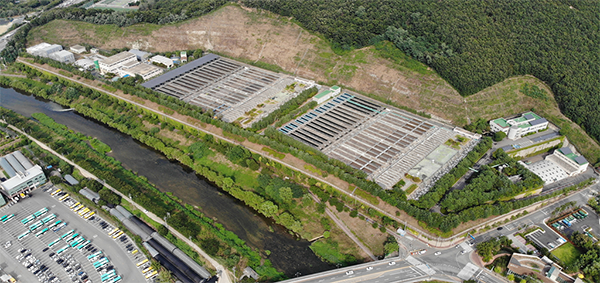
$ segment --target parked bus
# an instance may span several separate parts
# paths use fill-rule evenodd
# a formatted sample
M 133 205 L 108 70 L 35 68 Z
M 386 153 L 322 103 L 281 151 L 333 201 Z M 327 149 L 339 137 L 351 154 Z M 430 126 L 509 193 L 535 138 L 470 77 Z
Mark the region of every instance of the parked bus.
M 23 225 L 26 225 L 31 221 L 35 219 L 35 216 L 33 215 L 31 215 L 27 217 L 22 220 L 21 221 Z
M 65 241 L 68 243 L 74 239 L 78 236 L 79 236 L 79 233 L 75 233 L 75 234 L 68 236 Z
M 92 212 L 87 214 L 87 215 L 83 218 L 87 220 L 88 219 L 96 213 L 92 211 Z
M 43 219 L 42 220 L 43 223 L 45 224 L 55 219 L 56 217 L 56 215 L 54 214 L 52 214 L 48 216 Z
M 68 195 L 70 194 L 66 194 L 58 199 L 60 200 L 58 201 L 63 201 L 70 196 Z
M 117 228 L 116 228 L 107 234 L 110 236 L 111 236 L 118 231 L 120 230 Z
M 34 235 L 37 237 L 38 237 L 46 233 L 49 229 L 50 228 L 45 228 L 39 232 Z
M 144 274 L 152 270 L 154 268 L 150 266 L 150 267 L 147 268 L 142 271 L 143 274 L 144 272 Z
M 48 243 L 48 247 L 51 247 L 58 243 L 60 240 L 60 238 L 57 239 L 53 241 L 49 244 Z
M 63 235 L 62 237 L 61 235 L 61 239 L 63 239 L 68 236 L 72 235 L 74 232 L 73 228 L 72 230 L 71 230 Z
M 121 281 L 122 280 L 121 276 L 117 276 L 117 277 L 113 279 L 112 283 L 116 283 Z
M 43 208 L 38 211 L 34 213 L 34 215 L 36 218 L 41 216 L 48 212 L 48 209 L 45 207 Z
M 58 189 L 56 190 L 49 195 L 53 196 L 61 192 L 61 189 Z
M 15 215 L 16 214 L 10 214 L 12 215 L 8 215 L 5 219 L 1 220 L 3 222 L 1 223 L 6 223 L 13 219 Z
M 86 207 L 85 209 L 84 209 L 77 213 L 81 216 L 90 211 L 90 209 Z
M 18 240 L 20 240 L 27 236 L 32 232 L 30 231 L 26 231 L 26 232 L 18 236 Z
M 95 253 L 88 256 L 87 259 L 89 260 L 93 259 L 93 258 L 98 256 L 102 254 L 102 251 L 99 251 Z
M 43 225 L 43 222 L 41 221 L 39 221 L 29 226 L 29 228 L 32 232 L 39 228 Z
M 136 264 L 137 267 L 139 267 L 144 264 L 148 262 L 148 259 L 144 259 L 144 260 Z
M 155 276 L 157 273 L 157 271 L 153 271 L 153 272 L 145 276 L 146 279 L 151 279 L 151 277 Z
M 66 245 L 65 246 L 58 250 L 56 253 L 58 255 L 65 251 L 67 248 L 68 250 L 68 247 L 70 246 Z
M 83 204 L 81 204 L 77 206 L 73 209 L 71 210 L 75 212 L 76 212 L 85 207 Z
M 87 241 L 83 241 L 76 246 L 76 249 L 79 250 L 80 250 L 88 244 L 90 243 L 90 240 L 85 240 Z
M 9 215 L 5 215 L 1 217 L 0 220 L 0 221 L 4 221 L 8 216 Z
M 54 227 L 62 222 L 62 220 L 59 220 L 55 222 L 49 226 L 47 227 L 51 229 L 54 228 Z
M 59 224 L 53 229 L 54 232 L 58 232 L 60 230 L 64 227 L 68 225 L 67 224 L 66 222 L 63 222 Z
M 112 236 L 114 240 L 115 239 L 116 239 L 121 236 L 124 232 L 123 231 L 119 231 L 118 233 Z
M 74 204 L 69 207 L 71 209 L 72 209 L 81 204 L 82 203 L 78 202 Z

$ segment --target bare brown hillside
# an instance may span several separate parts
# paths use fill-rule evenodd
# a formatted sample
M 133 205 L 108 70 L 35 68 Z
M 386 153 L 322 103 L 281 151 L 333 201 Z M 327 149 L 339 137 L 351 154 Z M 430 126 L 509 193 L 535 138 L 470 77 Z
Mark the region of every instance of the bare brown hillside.
M 337 84 L 392 100 L 398 104 L 429 113 L 458 125 L 463 125 L 478 117 L 489 119 L 534 109 L 562 127 L 569 127 L 574 134 L 568 136 L 590 160 L 597 160 L 600 155 L 600 147 L 575 124 L 561 114 L 548 87 L 536 78 L 529 76 L 511 78 L 466 98 L 461 97 L 456 90 L 434 72 L 422 64 L 411 59 L 399 59 L 392 61 L 384 58 L 385 53 L 372 47 L 355 50 L 343 55 L 336 55 L 326 41 L 308 32 L 284 17 L 233 5 L 229 5 L 203 17 L 176 24 L 163 26 L 144 24 L 121 28 L 109 25 L 95 25 L 81 22 L 57 20 L 33 30 L 29 36 L 29 45 L 44 41 L 68 46 L 80 43 L 87 43 L 105 49 L 126 47 L 154 51 L 173 51 L 187 49 L 213 50 L 233 57 L 273 64 L 299 76 L 328 84 Z M 540 100 L 525 96 L 519 91 L 524 83 L 535 84 L 548 91 L 550 99 Z

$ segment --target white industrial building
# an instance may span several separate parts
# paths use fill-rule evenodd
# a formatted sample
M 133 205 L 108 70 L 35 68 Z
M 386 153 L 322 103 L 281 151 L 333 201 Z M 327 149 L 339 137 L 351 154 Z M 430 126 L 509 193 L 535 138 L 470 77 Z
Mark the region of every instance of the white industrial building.
M 75 62 L 74 54 L 70 52 L 65 50 L 60 50 L 62 51 L 55 52 L 51 54 L 50 54 L 49 58 L 64 63 L 68 63 Z
M 314 96 L 312 100 L 318 102 L 316 103 L 320 104 L 326 101 L 332 97 L 337 95 L 341 92 L 341 88 L 338 86 L 333 86 L 328 90 L 326 90 Z
M 81 54 L 86 52 L 86 48 L 83 46 L 79 45 L 75 45 L 70 47 L 70 51 L 77 54 Z
M 168 68 L 172 68 L 174 65 L 173 60 L 164 56 L 160 55 L 156 55 L 150 59 L 151 62 L 156 63 L 162 64 L 166 66 Z
M 83 59 L 76 60 L 74 64 L 79 67 L 85 70 L 93 69 L 94 65 L 94 62 L 90 59 L 85 58 Z
M 109 57 L 98 62 L 101 74 L 111 73 L 118 74 L 118 70 L 124 66 L 124 65 L 131 64 L 138 61 L 136 55 L 127 51 L 125 51 Z
M 129 52 L 135 54 L 138 60 L 144 62 L 148 60 L 148 58 L 151 54 L 147 52 L 141 51 L 138 49 L 130 49 Z
M 538 132 L 547 128 L 549 123 L 545 118 L 543 118 L 532 112 L 527 112 L 518 117 L 511 119 L 498 118 L 489 122 L 490 126 L 490 130 L 493 132 L 504 132 L 510 140 L 514 140 L 518 139 L 530 133 Z
M 156 66 L 148 64 L 136 64 L 135 66 L 119 70 L 119 74 L 121 77 L 132 76 L 140 75 L 144 80 L 147 80 L 155 76 L 162 74 L 162 69 Z
M 53 44 L 49 44 L 44 42 L 26 49 L 27 53 L 28 53 L 34 56 L 44 57 L 48 58 L 52 53 L 60 51 L 63 49 L 61 45 Z
M 7 197 L 7 199 L 12 199 L 16 200 L 20 194 L 24 194 L 28 193 L 37 186 L 44 184 L 47 180 L 42 168 L 38 165 L 33 165 L 19 150 L 0 158 L 0 166 L 9 178 L 6 180 L 0 183 L 0 187 L 2 188 L 1 193 Z
M 553 154 L 547 156 L 544 160 L 529 165 L 523 164 L 531 171 L 540 177 L 545 183 L 547 185 L 561 180 L 570 177 L 580 174 L 586 171 L 589 163 L 584 157 L 573 152 L 570 148 L 566 147 L 555 150 Z

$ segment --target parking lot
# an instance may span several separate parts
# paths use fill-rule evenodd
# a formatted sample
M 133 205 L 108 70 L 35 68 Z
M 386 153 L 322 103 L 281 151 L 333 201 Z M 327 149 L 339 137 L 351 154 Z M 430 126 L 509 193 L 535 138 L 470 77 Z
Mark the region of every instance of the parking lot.
M 1 267 L 20 281 L 27 282 L 144 282 L 145 278 L 136 264 L 147 258 L 140 252 L 131 253 L 139 248 L 124 234 L 114 239 L 106 232 L 116 229 L 89 211 L 80 215 L 69 208 L 78 202 L 62 193 L 49 194 L 57 189 L 53 187 L 45 191 L 39 189 L 33 192 L 31 197 L 25 199 L 16 204 L 0 208 L 0 217 L 14 215 L 11 219 L 0 224 L 0 262 L 4 262 Z
M 551 229 L 547 227 L 542 228 L 537 230 L 533 232 L 526 235 L 526 237 L 537 245 L 545 248 L 551 251 L 563 244 L 566 240 L 560 235 L 555 232 Z
M 570 227 L 561 221 L 557 223 L 559 227 L 554 227 L 567 237 L 569 237 L 576 231 L 583 233 L 591 227 L 590 233 L 597 234 L 600 229 L 599 219 L 598 215 L 594 213 L 592 209 L 588 208 L 582 208 L 587 213 L 587 217 L 581 217 L 581 215 L 578 217 L 573 216 L 573 214 L 570 214 L 574 220 L 570 222 L 571 226 Z M 554 224 L 554 222 L 551 224 L 550 222 L 548 225 Z

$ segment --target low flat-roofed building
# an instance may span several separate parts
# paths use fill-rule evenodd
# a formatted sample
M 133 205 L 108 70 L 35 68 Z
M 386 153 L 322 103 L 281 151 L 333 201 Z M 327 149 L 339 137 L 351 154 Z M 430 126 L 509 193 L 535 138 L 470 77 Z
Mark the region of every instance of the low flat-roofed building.
M 6 196 L 8 199 L 12 199 L 22 193 L 27 193 L 37 186 L 44 184 L 47 180 L 42 168 L 38 165 L 34 165 L 24 156 L 18 151 L 12 153 L 0 158 L 0 166 L 9 177 L 9 179 L 1 183 L 0 184 L 2 194 Z
M 83 46 L 79 45 L 75 45 L 70 47 L 70 51 L 77 54 L 85 53 L 86 52 L 86 48 Z
M 341 92 L 341 88 L 337 86 L 333 86 L 328 90 L 326 90 L 314 96 L 312 100 L 318 102 L 316 103 L 320 104 L 326 101 L 332 97 L 337 95 Z
M 145 80 L 147 80 L 155 76 L 162 74 L 162 69 L 156 66 L 148 64 L 139 64 L 135 66 L 130 68 L 120 70 L 120 74 L 124 74 L 121 76 L 124 77 L 128 75 L 131 76 L 139 75 Z
M 491 132 L 504 132 L 510 140 L 514 140 L 518 139 L 530 133 L 538 132 L 547 128 L 549 123 L 546 119 L 532 112 L 527 112 L 518 117 L 510 119 L 499 118 L 489 121 Z
M 103 74 L 110 73 L 117 74 L 119 69 L 125 64 L 133 62 L 137 62 L 137 58 L 136 55 L 127 51 L 125 51 L 109 57 L 98 62 L 99 64 L 100 72 Z
M 62 51 L 55 52 L 51 54 L 50 55 L 49 57 L 54 60 L 64 63 L 68 63 L 75 62 L 75 58 L 73 53 L 70 52 L 65 50 L 60 50 Z
M 559 181 L 566 178 L 575 176 L 586 171 L 589 163 L 584 157 L 577 154 L 567 147 L 554 150 L 553 154 L 546 156 L 545 159 L 531 164 L 526 164 L 521 162 L 525 167 L 544 180 L 546 186 L 547 185 Z
M 135 54 L 138 60 L 142 61 L 143 62 L 148 60 L 148 58 L 151 54 L 147 52 L 142 51 L 138 49 L 130 49 L 129 52 Z
M 171 60 L 171 59 L 161 55 L 157 55 L 153 57 L 149 60 L 153 63 L 156 63 L 161 64 L 167 67 L 168 68 L 172 68 L 174 65 L 173 60 Z
M 44 42 L 26 49 L 27 53 L 31 54 L 31 55 L 43 57 L 48 58 L 52 53 L 60 51 L 63 49 L 61 45 L 53 44 L 49 44 Z
M 546 159 L 554 162 L 560 166 L 567 174 L 570 177 L 577 175 L 586 171 L 589 163 L 584 157 L 574 153 L 569 147 L 564 147 L 559 149 L 555 150 L 553 154 L 546 157 Z
M 80 59 L 74 62 L 76 63 L 73 63 L 77 66 L 86 70 L 88 69 L 92 69 L 94 67 L 94 63 L 91 59 L 83 58 L 85 59 Z

